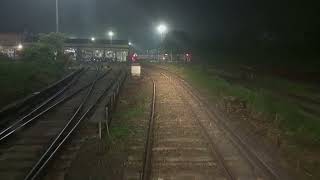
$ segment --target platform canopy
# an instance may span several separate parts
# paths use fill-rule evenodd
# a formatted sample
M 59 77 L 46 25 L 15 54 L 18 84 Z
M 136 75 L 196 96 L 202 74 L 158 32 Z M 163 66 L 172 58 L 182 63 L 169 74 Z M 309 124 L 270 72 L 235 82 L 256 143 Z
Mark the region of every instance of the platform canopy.
M 65 47 L 80 48 L 86 47 L 91 48 L 95 48 L 120 49 L 129 49 L 129 44 L 128 40 L 114 40 L 100 39 L 96 39 L 93 41 L 90 39 L 67 39 L 65 42 Z

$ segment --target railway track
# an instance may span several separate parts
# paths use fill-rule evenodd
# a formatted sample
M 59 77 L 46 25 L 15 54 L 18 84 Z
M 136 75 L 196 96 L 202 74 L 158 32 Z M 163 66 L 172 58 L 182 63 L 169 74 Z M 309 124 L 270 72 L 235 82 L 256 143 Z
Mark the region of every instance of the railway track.
M 120 70 L 116 70 L 103 80 L 96 84 L 95 88 L 92 92 L 91 98 L 84 104 L 82 116 L 72 124 L 70 126 L 71 130 L 67 134 L 62 142 L 66 141 L 65 146 L 61 148 L 60 153 L 56 154 L 56 157 L 48 167 L 46 172 L 42 179 L 47 180 L 52 180 L 61 179 L 61 177 L 65 178 L 68 172 L 68 168 L 71 167 L 72 161 L 76 158 L 78 151 L 81 147 L 83 143 L 89 139 L 98 138 L 98 130 L 96 127 L 94 133 L 92 130 L 92 122 L 86 123 L 80 123 L 83 121 L 88 121 L 92 118 L 97 117 L 91 115 L 95 113 L 95 109 L 99 109 L 108 107 L 108 111 L 109 117 L 106 117 L 105 121 L 102 121 L 105 126 L 105 123 L 110 123 L 111 118 L 111 112 L 115 108 L 116 104 L 117 94 L 119 93 L 121 85 L 124 81 L 126 77 L 126 72 L 121 69 Z M 72 133 L 72 138 L 67 139 Z
M 156 95 L 156 84 L 152 79 L 153 89 L 151 104 L 151 109 L 150 113 L 149 124 L 147 133 L 147 137 L 145 147 L 145 149 L 144 153 L 145 153 L 143 160 L 143 164 L 141 178 L 143 180 L 147 180 L 150 178 L 151 162 L 152 151 L 153 141 L 153 131 L 155 115 L 155 111 Z
M 174 73 L 164 69 L 162 69 L 172 77 L 178 81 L 180 85 L 184 87 L 189 94 L 197 101 L 199 106 L 207 113 L 210 118 L 210 121 L 216 124 L 230 140 L 234 147 L 238 149 L 241 154 L 255 169 L 259 169 L 260 173 L 264 174 L 264 177 L 268 179 L 284 180 L 288 179 L 292 180 L 294 178 L 289 176 L 281 166 L 280 167 L 279 161 L 276 161 L 271 158 L 272 154 L 266 154 L 263 152 L 258 152 L 250 145 L 246 142 L 248 141 L 245 136 L 241 136 L 236 132 L 225 122 L 224 118 L 228 118 L 222 114 L 214 108 L 210 108 L 210 106 L 208 102 L 200 96 L 200 93 L 193 88 L 182 78 L 178 75 Z
M 3 130 L 9 127 L 14 122 L 18 119 L 25 119 L 29 117 L 34 113 L 39 110 L 43 107 L 57 98 L 62 94 L 74 84 L 86 70 L 84 69 L 80 69 L 68 75 L 62 79 L 49 86 L 44 89 L 34 93 L 25 98 L 7 106 L 0 113 L 0 131 L 3 135 Z
M 69 83 L 64 87 L 56 93 L 43 102 L 41 103 L 33 109 L 28 112 L 20 117 L 11 124 L 8 126 L 2 129 L 0 133 L 0 143 L 7 140 L 8 138 L 16 132 L 28 125 L 30 123 L 37 119 L 44 114 L 52 110 L 57 107 L 61 104 L 67 101 L 83 91 L 89 87 L 93 83 L 89 83 L 81 87 L 77 87 L 70 89 L 71 90 L 67 92 L 65 91 L 67 90 L 78 81 L 79 81 L 80 76 L 79 77 Z M 80 81 L 86 81 L 92 77 L 88 76 L 90 77 L 84 77 Z M 66 92 L 67 93 L 63 95 L 65 96 L 59 99 L 57 98 Z
M 68 89 L 62 94 L 60 98 L 51 97 L 52 101 L 49 102 L 25 116 L 21 118 L 1 133 L 0 150 L 0 177 L 7 180 L 14 179 L 36 179 L 43 176 L 43 171 L 48 165 L 50 161 L 75 131 L 79 125 L 90 113 L 94 109 L 96 105 L 112 86 L 116 82 L 117 78 L 120 74 L 120 70 L 98 71 L 89 70 L 76 82 L 70 83 Z
M 150 120 L 147 145 L 145 153 L 145 159 L 142 179 L 210 179 L 227 179 L 231 180 L 238 179 L 289 179 L 284 176 L 280 176 L 256 153 L 249 148 L 242 139 L 235 134 L 209 110 L 208 105 L 203 103 L 197 94 L 185 81 L 176 75 L 165 70 L 161 70 L 157 68 L 152 68 L 152 72 L 148 72 L 157 84 L 158 89 L 153 101 L 158 100 L 152 110 L 151 114 L 157 113 L 157 117 L 154 121 Z
M 16 120 L 10 120 L 13 122 L 10 125 L 7 121 L 7 126 L 1 129 L 0 134 L 0 142 L 5 141 L 9 136 L 13 134 L 20 129 L 40 116 L 44 113 L 52 109 L 47 107 L 49 106 L 50 108 L 50 104 L 51 104 L 68 89 L 76 82 L 78 81 L 81 75 L 78 75 L 76 78 L 71 81 L 57 92 L 50 97 L 44 101 L 40 103 L 33 109 L 32 109 L 24 114 L 17 117 L 16 116 Z M 51 107 L 53 108 L 59 104 L 60 103 L 55 103 L 57 104 Z M 66 101 L 69 98 L 65 98 Z M 47 108 L 47 110 L 43 109 Z M 63 102 L 62 100 L 61 103 Z

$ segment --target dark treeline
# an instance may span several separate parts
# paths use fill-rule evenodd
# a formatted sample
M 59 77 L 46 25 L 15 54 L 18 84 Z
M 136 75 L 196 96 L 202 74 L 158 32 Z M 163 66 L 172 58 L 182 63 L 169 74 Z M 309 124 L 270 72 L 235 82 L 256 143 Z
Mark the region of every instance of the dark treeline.
M 315 68 L 315 65 L 319 65 L 319 60 L 318 43 L 320 40 L 320 35 L 316 32 L 309 32 L 299 33 L 285 32 L 281 33 L 269 32 L 258 33 L 248 32 L 240 32 L 237 34 L 221 36 L 214 38 L 202 40 L 193 40 L 186 32 L 180 31 L 171 31 L 166 37 L 163 43 L 163 45 L 167 52 L 179 53 L 186 52 L 192 52 L 196 62 L 213 63 L 233 63 L 259 65 L 274 65 L 290 67 L 307 67 Z

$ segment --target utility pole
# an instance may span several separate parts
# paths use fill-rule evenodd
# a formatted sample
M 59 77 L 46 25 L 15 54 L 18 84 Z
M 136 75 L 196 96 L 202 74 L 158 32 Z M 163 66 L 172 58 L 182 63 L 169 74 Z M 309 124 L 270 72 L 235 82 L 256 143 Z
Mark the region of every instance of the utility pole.
M 56 0 L 56 31 L 58 34 L 59 30 L 59 4 L 58 0 Z
M 159 47 L 157 51 L 158 61 L 159 63 L 161 60 L 161 58 L 160 57 L 163 43 L 164 36 L 164 32 L 160 32 L 160 43 Z

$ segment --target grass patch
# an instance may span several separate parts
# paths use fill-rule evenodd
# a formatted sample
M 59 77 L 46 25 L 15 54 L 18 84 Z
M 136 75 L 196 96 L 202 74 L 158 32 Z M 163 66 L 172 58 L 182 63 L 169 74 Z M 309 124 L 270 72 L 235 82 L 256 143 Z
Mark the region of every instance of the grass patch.
M 228 96 L 232 96 L 246 102 L 249 108 L 256 112 L 264 113 L 267 116 L 273 116 L 277 113 L 279 118 L 277 124 L 287 137 L 296 142 L 304 147 L 309 147 L 320 146 L 320 120 L 314 117 L 306 117 L 300 108 L 298 104 L 289 102 L 284 98 L 280 98 L 271 91 L 266 89 L 249 89 L 240 85 L 232 84 L 221 78 L 208 73 L 200 66 L 181 66 L 169 65 L 169 69 L 180 74 L 187 79 L 194 85 L 202 89 L 206 90 L 213 99 L 217 100 L 221 100 L 221 98 Z M 284 84 L 290 87 L 297 87 L 291 90 L 305 92 L 303 88 L 296 85 L 288 84 Z M 275 123 L 271 119 L 269 123 Z
M 37 61 L 15 61 L 4 59 L 0 59 L 0 85 L 1 83 L 0 94 L 1 99 L 0 104 L 0 108 L 15 100 L 23 97 L 46 86 L 62 77 L 65 72 L 65 68 L 61 64 L 57 63 L 53 63 L 49 64 L 45 62 Z
M 139 120 L 140 119 L 144 119 L 146 116 L 147 111 L 148 113 L 148 108 L 146 108 L 149 104 L 149 98 L 151 98 L 147 96 L 148 93 L 147 90 L 142 89 L 144 90 L 133 92 L 135 94 L 129 94 L 131 93 L 126 94 L 126 99 L 120 100 L 120 106 L 119 106 L 117 111 L 113 114 L 113 116 L 115 120 L 110 131 L 111 137 L 107 139 L 109 139 L 112 143 L 126 140 L 129 136 L 135 134 L 135 135 L 140 134 L 144 135 L 143 134 L 144 132 L 134 127 L 133 123 Z
M 111 135 L 110 139 L 113 141 L 116 141 L 124 139 L 128 137 L 131 133 L 130 127 L 126 125 L 122 124 L 122 125 L 115 126 L 110 129 L 110 137 Z
M 63 47 L 65 36 L 59 33 L 50 33 L 48 34 L 40 34 L 38 41 L 34 43 L 29 47 L 24 48 L 19 54 L 19 60 L 12 60 L 9 58 L 0 54 L 0 82 L 1 86 L 0 91 L 0 107 L 4 106 L 9 103 L 41 89 L 59 79 L 65 72 L 67 66 L 71 65 L 71 61 L 68 61 L 67 57 L 63 55 Z
M 124 119 L 124 120 L 140 117 L 145 113 L 145 110 L 143 106 L 135 106 L 137 107 L 133 107 L 124 111 L 120 111 L 115 113 L 114 116 L 119 119 Z
M 184 65 L 167 65 L 166 67 L 171 71 L 176 72 L 190 82 L 194 86 L 196 87 L 209 98 L 209 101 L 216 102 L 220 102 L 226 97 L 234 97 L 243 101 L 246 102 L 247 106 L 252 112 L 259 113 L 262 118 L 258 118 L 263 124 L 265 130 L 270 131 L 271 134 L 275 132 L 281 134 L 281 138 L 284 143 L 281 147 L 281 151 L 284 157 L 295 169 L 299 169 L 302 174 L 315 177 L 311 179 L 319 179 L 320 177 L 319 169 L 320 165 L 320 158 L 319 154 L 320 146 L 320 118 L 317 116 L 309 116 L 305 114 L 300 105 L 299 101 L 295 102 L 291 101 L 285 96 L 279 96 L 276 89 L 263 88 L 269 86 L 288 91 L 300 95 L 313 98 L 309 90 L 315 88 L 311 88 L 302 84 L 297 84 L 283 80 L 272 79 L 268 79 L 267 82 L 262 82 L 266 86 L 255 88 L 248 88 L 239 84 L 231 83 L 220 77 L 216 74 L 208 72 L 207 67 L 192 65 L 194 66 Z M 294 167 L 297 163 L 299 161 L 299 167 Z M 254 117 L 252 121 L 256 121 Z M 275 118 L 276 113 L 278 118 Z M 256 123 L 262 123 L 257 121 Z

